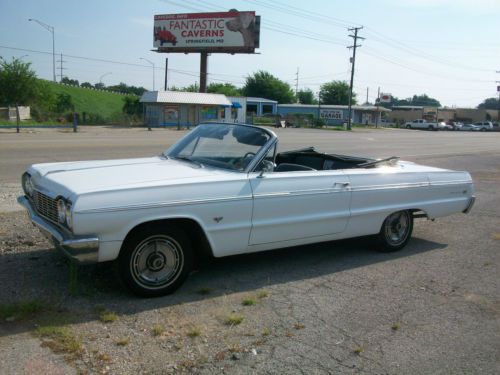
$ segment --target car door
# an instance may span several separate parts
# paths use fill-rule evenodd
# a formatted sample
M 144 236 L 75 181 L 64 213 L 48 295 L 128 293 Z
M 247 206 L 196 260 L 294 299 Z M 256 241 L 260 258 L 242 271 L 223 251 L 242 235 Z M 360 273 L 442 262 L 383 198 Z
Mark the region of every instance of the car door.
M 350 190 L 348 177 L 340 170 L 321 171 L 268 172 L 261 175 L 253 172 L 250 177 L 253 199 L 252 225 L 249 244 L 254 245 L 328 235 L 344 231 L 348 222 L 350 214 Z

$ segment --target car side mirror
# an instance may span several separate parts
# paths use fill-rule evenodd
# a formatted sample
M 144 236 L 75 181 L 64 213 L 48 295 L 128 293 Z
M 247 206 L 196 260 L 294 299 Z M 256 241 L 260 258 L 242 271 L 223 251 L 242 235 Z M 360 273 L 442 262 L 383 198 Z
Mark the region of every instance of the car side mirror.
M 274 168 L 275 166 L 273 162 L 268 160 L 262 160 L 260 164 L 261 168 L 260 167 L 260 172 L 259 177 L 263 177 L 264 173 L 274 171 Z

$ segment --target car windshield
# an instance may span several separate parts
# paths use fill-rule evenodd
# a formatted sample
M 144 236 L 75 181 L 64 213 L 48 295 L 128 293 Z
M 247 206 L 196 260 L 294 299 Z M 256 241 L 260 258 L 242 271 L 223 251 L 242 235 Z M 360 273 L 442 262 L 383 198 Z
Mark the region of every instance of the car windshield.
M 272 137 L 271 133 L 259 128 L 250 126 L 227 124 L 200 124 L 163 154 L 169 158 L 187 161 L 201 166 L 206 165 L 231 170 L 240 171 L 244 171 L 258 153 L 268 142 Z

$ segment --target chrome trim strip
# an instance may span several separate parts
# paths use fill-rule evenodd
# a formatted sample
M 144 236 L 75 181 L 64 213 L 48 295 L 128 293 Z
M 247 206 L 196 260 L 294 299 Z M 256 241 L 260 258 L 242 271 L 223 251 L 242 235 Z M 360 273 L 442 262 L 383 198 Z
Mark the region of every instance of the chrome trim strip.
M 74 214 L 86 214 L 91 213 L 112 212 L 117 211 L 132 210 L 154 208 L 168 207 L 184 205 L 203 204 L 218 202 L 223 202 L 245 200 L 249 200 L 253 198 L 250 194 L 245 196 L 237 196 L 231 197 L 213 198 L 186 200 L 172 201 L 152 203 L 136 204 L 117 206 L 105 207 L 101 208 L 78 210 L 80 211 L 74 211 Z
M 18 203 L 26 209 L 33 224 L 38 227 L 45 236 L 53 241 L 55 246 L 62 251 L 66 256 L 80 264 L 90 264 L 98 262 L 99 239 L 96 237 L 77 237 L 68 232 L 56 227 L 42 218 L 36 213 L 29 200 L 23 196 L 17 198 Z

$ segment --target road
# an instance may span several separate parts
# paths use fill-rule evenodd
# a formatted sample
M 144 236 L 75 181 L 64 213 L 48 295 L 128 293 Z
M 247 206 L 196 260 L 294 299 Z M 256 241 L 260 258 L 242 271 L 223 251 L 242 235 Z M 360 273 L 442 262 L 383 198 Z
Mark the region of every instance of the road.
M 410 244 L 400 252 L 389 254 L 375 253 L 366 239 L 326 243 L 214 260 L 189 277 L 185 285 L 172 296 L 145 300 L 130 296 L 117 284 L 109 267 L 88 267 L 79 269 L 77 292 L 71 286 L 69 268 L 47 242 L 30 226 L 22 212 L 0 212 L 0 273 L 2 277 L 0 304 L 39 299 L 51 302 L 45 311 L 27 321 L 0 324 L 0 367 L 10 371 L 34 365 L 68 372 L 68 368 L 81 372 L 139 373 L 312 374 L 347 373 L 376 374 L 401 374 L 500 373 L 500 133 L 467 133 L 396 130 L 358 130 L 351 132 L 299 129 L 278 129 L 282 150 L 312 145 L 329 152 L 378 157 L 397 155 L 405 159 L 435 166 L 470 171 L 476 184 L 477 203 L 469 215 L 458 214 L 434 221 L 418 220 Z M 0 132 L 1 193 L 10 185 L 18 189 L 19 176 L 27 165 L 36 162 L 157 155 L 185 132 L 162 130 L 84 128 L 77 134 L 48 130 L 19 134 Z M 39 339 L 31 335 L 36 325 L 55 320 L 73 332 L 85 350 L 77 357 L 51 353 L 47 344 L 38 350 Z M 96 312 L 103 309 L 115 312 L 118 318 L 114 323 L 103 323 Z M 229 312 L 243 317 L 242 324 L 227 326 L 223 321 Z M 243 306 L 242 300 L 254 300 L 255 305 Z

